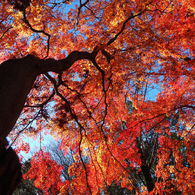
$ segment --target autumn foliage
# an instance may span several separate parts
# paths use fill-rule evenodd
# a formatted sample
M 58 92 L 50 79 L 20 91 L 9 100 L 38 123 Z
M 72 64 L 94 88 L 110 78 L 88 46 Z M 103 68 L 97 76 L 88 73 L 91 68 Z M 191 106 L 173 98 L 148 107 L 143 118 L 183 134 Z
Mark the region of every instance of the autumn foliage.
M 115 190 L 119 189 L 126 193 L 147 195 L 160 194 L 183 194 L 188 195 L 194 193 L 195 185 L 195 71 L 195 5 L 193 0 L 78 0 L 3 0 L 0 4 L 1 15 L 0 42 L 0 58 L 1 62 L 14 58 L 22 58 L 30 54 L 44 61 L 50 58 L 57 60 L 64 59 L 74 51 L 84 51 L 89 53 L 90 57 L 75 61 L 73 65 L 66 70 L 59 73 L 53 71 L 38 75 L 27 98 L 22 112 L 15 126 L 9 135 L 10 143 L 13 143 L 18 154 L 22 151 L 28 152 L 29 146 L 25 139 L 26 137 L 39 138 L 41 132 L 52 135 L 55 140 L 61 140 L 60 148 L 66 156 L 71 150 L 74 160 L 73 164 L 67 170 L 72 179 L 64 181 L 60 176 L 63 167 L 55 162 L 47 151 L 41 148 L 34 155 L 31 160 L 31 168 L 23 177 L 27 179 L 34 179 L 34 185 L 46 194 L 82 194 L 114 194 L 113 185 Z

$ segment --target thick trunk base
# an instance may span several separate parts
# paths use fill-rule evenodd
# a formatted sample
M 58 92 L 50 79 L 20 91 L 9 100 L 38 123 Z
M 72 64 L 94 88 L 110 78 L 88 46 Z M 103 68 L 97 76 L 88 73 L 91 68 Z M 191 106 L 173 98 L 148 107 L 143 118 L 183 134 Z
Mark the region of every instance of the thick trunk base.
M 11 147 L 7 149 L 5 148 L 4 144 L 1 143 L 0 150 L 0 194 L 3 195 L 10 195 L 14 192 L 17 187 L 17 186 L 21 180 L 22 176 L 21 169 L 21 165 L 19 161 L 19 159 L 17 155 L 13 149 Z

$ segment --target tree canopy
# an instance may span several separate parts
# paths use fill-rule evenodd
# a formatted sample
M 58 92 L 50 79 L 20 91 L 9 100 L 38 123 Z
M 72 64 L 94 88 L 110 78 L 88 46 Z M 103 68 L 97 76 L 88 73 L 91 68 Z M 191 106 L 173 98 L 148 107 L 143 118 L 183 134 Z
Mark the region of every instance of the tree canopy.
M 60 148 L 66 156 L 70 150 L 75 160 L 68 168 L 69 180 L 62 179 L 61 174 L 63 167 L 51 158 L 50 154 L 42 148 L 31 158 L 31 167 L 24 177 L 26 179 L 33 179 L 36 187 L 46 194 L 112 194 L 116 192 L 148 195 L 153 194 L 193 194 L 195 186 L 195 122 L 194 118 L 195 110 L 195 8 L 193 0 L 64 0 L 2 0 L 0 4 L 1 13 L 0 18 L 0 81 L 0 142 L 9 134 L 10 145 L 15 145 L 17 155 L 22 151 L 28 152 L 30 144 L 25 141 L 26 137 L 41 138 L 41 132 L 52 135 L 57 140 L 61 140 Z

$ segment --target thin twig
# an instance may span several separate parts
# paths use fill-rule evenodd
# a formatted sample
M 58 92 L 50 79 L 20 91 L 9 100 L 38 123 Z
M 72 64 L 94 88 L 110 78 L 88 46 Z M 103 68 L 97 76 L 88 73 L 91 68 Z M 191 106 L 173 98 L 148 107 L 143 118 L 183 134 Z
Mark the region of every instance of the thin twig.
M 1 40 L 5 34 L 11 29 L 14 27 L 10 27 L 5 31 L 4 31 L 0 38 Z

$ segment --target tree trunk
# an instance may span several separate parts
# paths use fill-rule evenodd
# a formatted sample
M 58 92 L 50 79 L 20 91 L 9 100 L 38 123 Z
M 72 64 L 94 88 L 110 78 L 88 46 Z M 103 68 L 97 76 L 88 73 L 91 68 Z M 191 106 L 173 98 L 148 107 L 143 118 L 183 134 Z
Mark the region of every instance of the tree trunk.
M 36 78 L 38 72 L 38 68 L 36 68 L 36 64 L 37 58 L 31 56 L 21 59 L 12 59 L 5 62 L 0 65 L 0 194 L 5 195 L 11 195 L 14 191 L 19 183 L 21 179 L 21 166 L 17 155 L 12 148 L 7 149 L 5 148 L 7 144 L 6 137 L 14 126 L 22 110 L 27 96 Z
M 21 59 L 13 59 L 6 61 L 0 65 L 0 134 L 1 140 L 5 140 L 6 136 L 7 136 L 14 126 L 22 110 L 27 96 L 36 78 L 38 72 L 38 68 L 36 68 L 36 63 L 34 62 L 38 60 L 36 58 L 32 56 L 28 56 L 28 57 Z
M 150 168 L 146 165 L 148 164 L 144 164 L 146 163 L 142 161 L 142 164 L 141 169 L 145 178 L 146 183 L 148 191 L 151 192 L 154 188 L 154 183 L 150 173 Z
M 1 149 L 0 160 L 0 194 L 3 195 L 10 195 L 14 192 L 22 177 L 21 170 L 21 165 L 19 161 L 18 157 L 14 150 L 11 147 L 7 149 L 4 148 L 4 150 Z
M 21 167 L 17 156 L 13 149 L 5 149 L 7 142 L 6 138 L 7 136 L 14 126 L 24 106 L 28 93 L 29 93 L 36 78 L 39 74 L 48 72 L 49 71 L 57 72 L 61 72 L 70 68 L 74 62 L 78 60 L 83 59 L 93 60 L 98 52 L 92 53 L 75 51 L 71 53 L 65 59 L 59 60 L 50 59 L 42 60 L 32 55 L 29 55 L 21 59 L 11 59 L 4 62 L 0 65 L 0 194 L 7 195 L 12 194 L 21 178 Z
M 4 62 L 0 65 L 0 140 L 5 140 L 6 136 L 7 136 L 14 126 L 22 110 L 27 96 L 30 91 L 35 80 L 37 75 L 50 71 L 57 72 L 61 72 L 70 68 L 75 61 L 82 59 L 87 59 L 91 60 L 95 57 L 93 53 L 75 51 L 71 53 L 65 59 L 59 60 L 49 59 L 45 60 L 41 60 L 37 58 L 32 55 L 29 55 L 21 59 L 11 59 Z

